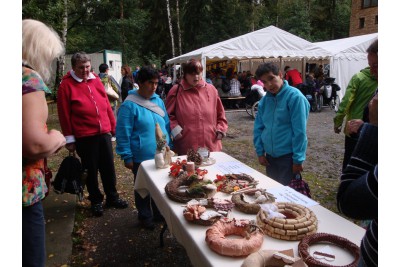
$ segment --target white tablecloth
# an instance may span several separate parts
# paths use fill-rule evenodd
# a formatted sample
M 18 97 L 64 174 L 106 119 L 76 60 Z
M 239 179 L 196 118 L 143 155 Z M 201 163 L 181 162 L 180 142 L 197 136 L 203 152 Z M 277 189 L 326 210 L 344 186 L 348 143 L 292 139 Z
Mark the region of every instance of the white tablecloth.
M 202 226 L 189 223 L 183 218 L 184 203 L 175 202 L 169 199 L 166 194 L 164 189 L 166 184 L 173 178 L 168 177 L 169 168 L 165 169 L 157 169 L 153 160 L 143 161 L 139 168 L 135 183 L 135 188 L 143 196 L 150 193 L 167 223 L 170 232 L 174 235 L 178 242 L 184 246 L 191 261 L 194 266 L 227 266 L 232 267 L 241 265 L 245 257 L 235 258 L 231 257 L 221 256 L 211 250 L 205 242 L 205 233 L 208 226 Z M 359 245 L 365 232 L 364 229 L 330 211 L 319 205 L 309 207 L 316 215 L 318 219 L 318 232 L 330 233 L 344 237 L 356 244 Z M 281 250 L 293 248 L 296 256 L 298 252 L 298 241 L 284 241 L 265 236 L 262 249 L 272 249 Z M 259 181 L 258 188 L 263 188 L 267 189 L 280 186 L 283 186 L 263 174 L 249 167 L 250 172 L 248 174 Z M 325 262 L 334 265 L 344 265 L 350 263 L 353 259 L 351 255 L 343 250 L 331 245 L 330 246 L 336 256 L 335 262 Z M 224 152 L 212 152 L 211 157 L 215 159 L 217 163 L 225 162 L 238 161 Z M 243 213 L 234 209 L 231 213 L 229 217 L 255 220 L 255 215 L 251 215 Z M 222 172 L 214 165 L 204 167 L 200 167 L 208 170 L 208 177 L 215 180 L 215 175 Z M 219 191 L 214 197 L 230 198 L 230 196 Z M 320 249 L 325 246 L 319 244 L 311 247 L 311 254 L 316 248 Z M 174 162 L 178 157 L 173 157 Z M 186 157 L 180 157 L 182 160 Z

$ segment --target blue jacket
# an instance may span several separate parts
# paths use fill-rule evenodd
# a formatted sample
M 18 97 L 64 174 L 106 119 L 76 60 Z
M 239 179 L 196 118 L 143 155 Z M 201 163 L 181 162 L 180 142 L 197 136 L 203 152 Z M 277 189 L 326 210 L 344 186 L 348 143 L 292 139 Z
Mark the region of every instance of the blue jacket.
M 153 94 L 150 99 L 151 102 L 155 103 L 162 108 L 166 115 L 163 117 L 131 101 L 125 100 L 118 111 L 116 130 L 116 153 L 121 156 L 125 163 L 133 162 L 137 163 L 154 158 L 156 150 L 155 126 L 158 122 L 162 131 L 166 135 L 167 143 L 171 148 L 170 129 L 170 122 L 164 103 L 157 94 Z M 127 95 L 134 94 L 139 95 L 137 90 L 131 90 Z
M 269 92 L 260 100 L 257 114 L 254 125 L 254 133 L 253 142 L 258 156 L 262 156 L 266 153 L 273 157 L 279 157 L 293 152 L 293 164 L 301 164 L 306 158 L 307 139 L 306 128 L 310 107 L 309 103 L 302 93 L 296 88 L 289 86 L 286 80 L 284 82 L 283 87 L 276 96 Z

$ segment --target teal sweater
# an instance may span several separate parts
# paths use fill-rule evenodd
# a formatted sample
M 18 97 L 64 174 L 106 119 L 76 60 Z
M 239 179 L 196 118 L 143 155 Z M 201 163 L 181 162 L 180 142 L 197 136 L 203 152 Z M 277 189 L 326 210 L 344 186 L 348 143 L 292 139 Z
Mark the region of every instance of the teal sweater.
M 166 136 L 167 143 L 171 148 L 170 129 L 170 124 L 168 115 L 164 104 L 160 97 L 156 94 L 153 94 L 149 101 L 155 103 L 163 109 L 166 115 L 163 117 L 131 101 L 125 100 L 118 111 L 116 130 L 116 139 L 117 143 L 116 148 L 116 153 L 121 156 L 125 163 L 133 162 L 137 163 L 154 158 L 156 150 L 155 125 L 158 123 L 162 131 Z M 134 94 L 139 95 L 137 90 L 131 90 L 127 95 Z
M 293 160 L 294 164 L 301 164 L 306 158 L 307 139 L 306 128 L 310 107 L 309 103 L 302 93 L 296 88 L 289 86 L 285 80 L 283 86 L 279 93 L 275 96 L 269 92 L 259 101 L 258 112 L 254 125 L 254 133 L 253 142 L 258 156 L 262 156 L 266 153 L 273 157 L 279 157 L 293 152 Z

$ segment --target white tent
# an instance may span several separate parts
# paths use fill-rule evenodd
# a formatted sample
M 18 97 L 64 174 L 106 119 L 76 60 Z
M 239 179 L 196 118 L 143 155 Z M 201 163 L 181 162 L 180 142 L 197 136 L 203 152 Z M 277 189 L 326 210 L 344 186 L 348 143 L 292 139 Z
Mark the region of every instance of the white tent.
M 367 54 L 366 51 L 370 44 L 378 38 L 378 33 L 369 34 L 347 38 L 315 43 L 314 44 L 332 53 L 332 57 L 330 59 L 330 76 L 336 78 L 335 82 L 341 87 L 339 94 L 341 99 L 344 95 L 348 84 L 354 74 L 359 72 L 362 69 L 368 66 Z
M 322 59 L 330 57 L 330 52 L 323 49 L 306 40 L 273 26 L 271 26 L 211 45 L 201 48 L 166 61 L 168 65 L 185 62 L 192 58 L 200 59 L 204 67 L 206 64 L 206 60 L 220 60 L 237 59 L 241 60 L 246 59 L 257 59 L 280 58 L 282 68 L 282 60 L 286 60 L 295 59 L 299 60 L 304 59 Z

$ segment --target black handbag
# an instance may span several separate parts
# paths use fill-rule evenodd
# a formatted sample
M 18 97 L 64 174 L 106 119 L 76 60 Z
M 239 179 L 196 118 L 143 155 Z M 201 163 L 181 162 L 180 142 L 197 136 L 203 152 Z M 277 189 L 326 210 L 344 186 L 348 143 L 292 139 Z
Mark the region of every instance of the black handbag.
M 294 174 L 292 179 L 289 183 L 288 186 L 292 188 L 302 194 L 310 198 L 310 199 L 312 198 L 311 195 L 310 189 L 308 183 L 304 180 L 302 178 L 301 173 L 296 173 L 298 174 Z
M 60 194 L 67 193 L 74 194 L 78 195 L 80 201 L 84 200 L 83 199 L 83 193 L 82 176 L 83 172 L 82 165 L 79 159 L 75 155 L 75 153 L 70 153 L 69 156 L 65 157 L 61 163 L 52 185 L 56 193 Z

